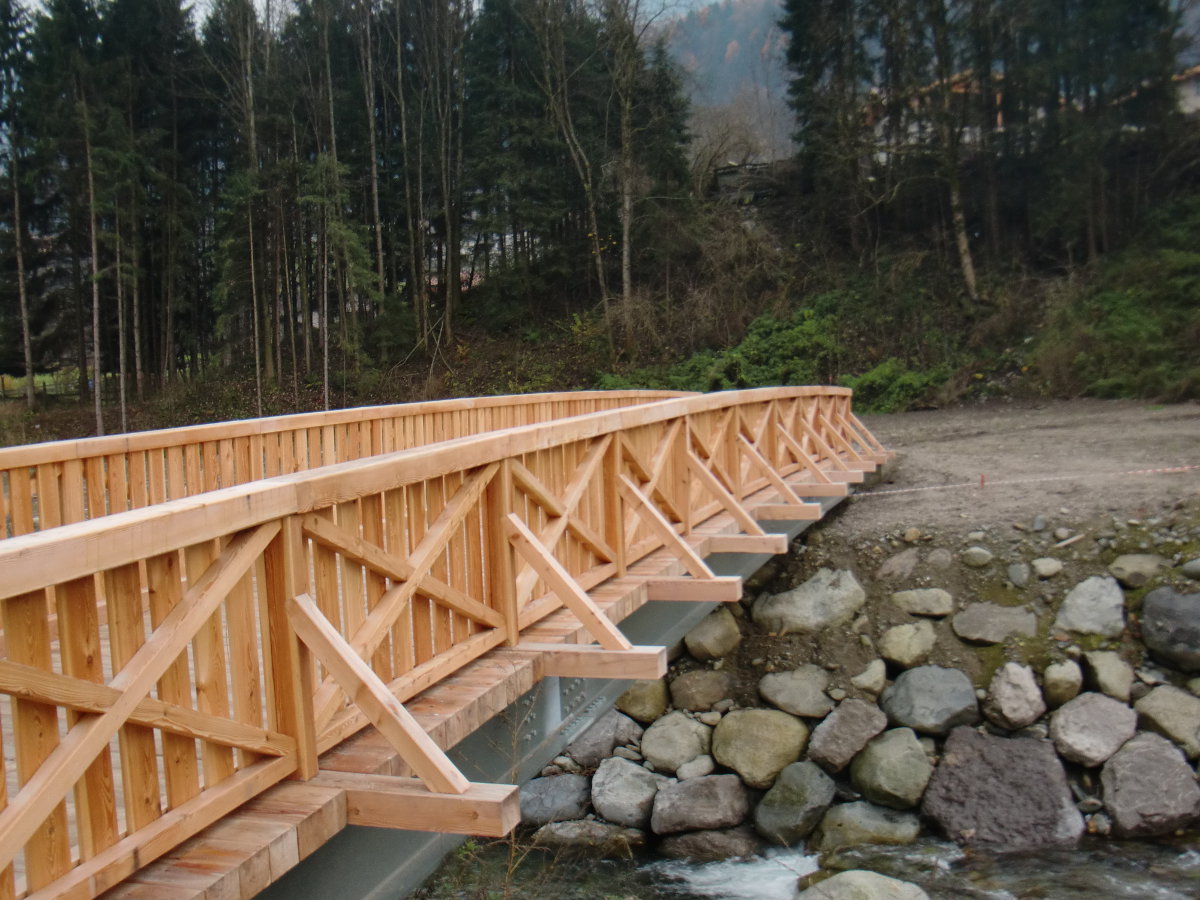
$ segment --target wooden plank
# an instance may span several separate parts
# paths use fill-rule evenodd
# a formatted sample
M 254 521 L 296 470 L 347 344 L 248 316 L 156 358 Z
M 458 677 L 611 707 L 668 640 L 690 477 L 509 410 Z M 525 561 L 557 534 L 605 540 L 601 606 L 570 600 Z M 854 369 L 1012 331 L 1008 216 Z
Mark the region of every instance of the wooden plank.
M 743 591 L 743 582 L 741 576 L 717 576 L 710 578 L 700 578 L 680 576 L 655 576 L 644 580 L 648 600 L 674 602 L 740 602 Z
M 39 530 L 58 527 L 63 524 L 62 513 L 61 482 L 61 465 L 56 463 L 39 465 L 36 474 L 39 521 Z
M 632 645 L 629 649 L 611 650 L 599 646 L 521 641 L 516 650 L 541 654 L 543 671 L 546 676 L 589 678 L 656 679 L 666 676 L 668 665 L 666 647 Z
M 815 483 L 790 481 L 790 485 L 795 493 L 802 498 L 846 497 L 850 493 L 848 484 L 844 482 Z
M 506 517 L 512 512 L 513 484 L 511 461 L 505 461 L 487 489 L 485 497 L 485 526 L 487 534 L 487 567 L 492 606 L 501 613 L 506 642 L 511 646 L 517 643 L 520 631 L 512 546 L 508 540 L 505 525 Z
M 785 504 L 763 504 L 754 508 L 753 514 L 757 519 L 765 521 L 819 521 L 823 515 L 823 509 L 819 503 L 802 503 L 798 505 L 789 503 Z
M 762 535 L 713 535 L 707 538 L 706 542 L 708 553 L 765 553 L 777 555 L 788 553 L 789 540 L 786 534 L 766 534 Z
M 682 562 L 690 573 L 698 578 L 713 578 L 714 574 L 695 551 L 677 534 L 671 525 L 627 476 L 621 474 L 620 479 L 624 498 L 634 508 L 663 544 Z
M 12 532 L 14 536 L 27 534 L 34 531 L 33 500 L 33 491 L 31 474 L 27 466 L 9 470 L 9 512 L 11 520 Z
M 695 453 L 689 449 L 687 453 L 687 462 L 698 480 L 718 501 L 740 527 L 748 534 L 761 536 L 765 533 L 753 517 L 732 494 L 728 492 L 716 477 L 709 470 Z
M 251 574 L 247 573 L 231 590 L 225 602 L 225 637 L 228 649 L 228 667 L 230 694 L 232 699 L 232 718 L 242 724 L 261 729 L 264 723 L 264 715 L 259 658 L 259 629 L 255 613 L 256 606 Z M 245 767 L 257 759 L 257 753 L 240 746 L 235 755 L 237 768 Z
M 288 599 L 287 608 L 289 620 L 299 637 L 320 659 L 346 692 L 425 783 L 438 792 L 462 794 L 469 783 L 388 689 L 323 616 L 307 593 Z
M 25 839 L 0 855 L 0 865 L 8 865 L 21 844 L 25 844 L 25 874 L 30 889 L 37 889 L 53 881 L 71 867 L 66 808 L 60 795 L 30 810 L 30 822 Z M 28 786 L 61 748 L 57 708 L 43 703 L 14 700 L 12 714 L 13 742 L 19 785 Z M 6 648 L 9 659 L 38 669 L 49 670 L 52 664 L 45 590 L 7 599 L 2 606 Z M 0 817 L 9 816 L 19 809 L 21 790 Z
M 168 809 L 173 809 L 197 795 L 200 789 L 196 742 L 193 736 L 185 736 L 170 730 L 162 735 L 162 751 Z M 147 586 L 152 629 L 158 629 L 182 599 L 181 560 L 177 551 L 150 558 L 146 562 Z M 165 671 L 157 686 L 158 697 L 168 705 L 191 707 L 192 699 L 191 677 L 186 653 L 181 653 Z M 143 709 L 141 703 L 134 711 Z
M 470 783 L 464 793 L 433 793 L 415 778 L 323 771 L 313 782 L 322 786 L 336 787 L 346 792 L 347 822 L 352 825 L 503 838 L 520 823 L 519 788 L 514 785 Z
M 221 718 L 229 717 L 229 702 L 224 629 L 218 607 L 193 636 L 192 659 L 197 707 L 201 712 Z M 210 786 L 223 780 L 235 771 L 233 750 L 227 746 L 206 742 L 201 747 L 201 759 L 205 785 Z M 195 581 L 212 563 L 217 554 L 215 542 L 206 541 L 184 549 L 184 557 L 189 583 Z M 226 601 L 236 586 L 236 581 L 227 593 Z
M 570 574 L 534 535 L 515 513 L 510 513 L 505 519 L 508 536 L 519 554 L 526 560 L 559 598 L 580 620 L 596 640 L 607 650 L 628 650 L 632 645 L 616 626 L 594 604 L 588 596 L 576 583 Z
M 87 577 L 55 587 L 59 642 L 63 675 L 31 668 L 19 681 L 27 686 L 40 676 L 91 683 L 104 690 L 103 655 L 99 630 L 98 601 L 94 577 Z M 118 840 L 115 788 L 109 748 L 104 747 L 75 787 L 75 815 L 80 857 L 87 860 Z M 68 707 L 66 720 L 68 729 L 80 721 L 80 711 Z M 40 698 L 45 702 L 57 706 L 68 705 L 54 699 Z M 0 665 L 18 667 L 15 662 L 8 660 Z

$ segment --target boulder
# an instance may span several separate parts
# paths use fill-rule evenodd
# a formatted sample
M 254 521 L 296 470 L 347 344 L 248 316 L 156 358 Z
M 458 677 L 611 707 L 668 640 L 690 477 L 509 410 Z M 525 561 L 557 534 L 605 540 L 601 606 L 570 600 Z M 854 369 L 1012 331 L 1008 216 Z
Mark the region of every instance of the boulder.
M 522 785 L 519 793 L 522 824 L 541 826 L 550 822 L 582 818 L 588 812 L 590 797 L 590 779 L 586 776 L 574 774 L 561 774 L 547 777 L 535 778 Z
M 616 747 L 628 744 L 636 744 L 640 739 L 644 730 L 639 724 L 629 717 L 614 709 L 610 709 L 599 718 L 568 746 L 565 753 L 586 769 L 594 767 L 611 754 Z
M 684 641 L 688 651 L 694 658 L 703 662 L 723 658 L 735 650 L 743 639 L 737 621 L 727 607 L 721 606 L 716 609 L 685 635 Z
M 788 846 L 802 842 L 818 823 L 833 801 L 836 790 L 834 782 L 810 760 L 791 764 L 782 771 L 755 809 L 754 824 L 759 834 L 773 843 Z
M 780 594 L 764 596 L 754 603 L 752 614 L 754 622 L 768 631 L 781 634 L 795 633 L 810 634 L 849 621 L 865 602 L 866 593 L 850 571 L 822 568 L 810 579 L 795 589 Z
M 928 894 L 917 885 L 866 870 L 851 870 L 841 872 L 798 893 L 797 900 L 929 900 Z
M 1009 607 L 986 602 L 970 604 L 952 618 L 952 628 L 959 637 L 966 641 L 990 644 L 1002 642 L 1011 635 L 1033 636 L 1037 629 L 1037 620 L 1033 611 L 1025 607 Z
M 1170 566 L 1169 561 L 1155 554 L 1141 553 L 1137 554 L 1125 554 L 1117 557 L 1108 567 L 1109 572 L 1126 588 L 1135 589 L 1145 586 L 1162 570 Z
M 1123 702 L 1128 702 L 1134 678 L 1134 669 L 1120 657 L 1118 653 L 1111 651 L 1090 651 L 1084 654 L 1085 663 L 1091 685 L 1098 691 Z
M 1190 579 L 1195 580 L 1200 580 L 1200 558 L 1195 558 L 1184 563 L 1180 568 L 1181 574 Z
M 990 564 L 994 557 L 991 551 L 979 546 L 973 546 L 961 551 L 960 558 L 964 565 L 973 568 L 982 568 Z
M 1142 637 L 1147 646 L 1159 659 L 1186 672 L 1200 672 L 1200 593 L 1182 594 L 1169 587 L 1160 587 L 1148 593 L 1144 598 L 1141 619 Z
M 934 549 L 929 552 L 925 560 L 926 565 L 931 569 L 942 570 L 947 569 L 953 565 L 954 558 L 951 552 L 945 548 L 940 547 Z
M 1055 711 L 1050 719 L 1050 735 L 1055 747 L 1064 758 L 1088 767 L 1098 766 L 1107 760 L 1136 732 L 1137 714 L 1128 706 L 1103 694 L 1089 692 L 1080 695 Z
M 1021 588 L 1025 588 L 1029 583 L 1031 575 L 1030 566 L 1023 562 L 1017 562 L 1009 565 L 1006 570 L 1007 577 L 1014 587 Z
M 654 722 L 642 736 L 641 753 L 658 771 L 674 773 L 680 765 L 710 751 L 712 735 L 712 729 L 681 712 L 675 711 Z
M 826 812 L 809 842 L 809 847 L 823 853 L 866 844 L 902 845 L 912 843 L 920 834 L 920 822 L 917 814 L 880 807 L 864 801 L 834 805 Z
M 1154 731 L 1170 739 L 1180 746 L 1190 759 L 1200 758 L 1200 699 L 1189 692 L 1170 685 L 1159 685 L 1134 704 L 1142 728 Z
M 911 576 L 920 559 L 919 551 L 915 548 L 910 548 L 894 555 L 885 561 L 877 571 L 876 577 L 881 580 L 891 579 L 896 580 L 904 580 Z
M 1039 579 L 1045 580 L 1053 577 L 1062 572 L 1063 564 L 1058 559 L 1046 557 L 1033 560 L 1031 564 L 1033 571 Z
M 1123 632 L 1125 624 L 1125 600 L 1123 592 L 1114 578 L 1102 576 L 1092 576 L 1077 584 L 1065 597 L 1054 623 L 1056 630 L 1111 637 L 1117 637 Z
M 697 669 L 680 675 L 671 681 L 670 690 L 672 705 L 677 709 L 698 711 L 709 710 L 713 705 L 730 696 L 734 686 L 734 679 L 728 672 L 708 669 Z
M 580 855 L 590 858 L 628 858 L 646 845 L 646 834 L 641 831 L 591 820 L 552 822 L 537 830 L 533 837 L 533 844 L 573 855 Z
M 884 659 L 903 668 L 910 668 L 925 661 L 933 649 L 936 640 L 936 636 L 933 624 L 927 620 L 896 626 L 889 629 L 879 639 L 879 652 Z
M 658 775 L 633 762 L 616 757 L 603 760 L 592 779 L 592 805 L 599 816 L 614 824 L 643 829 L 648 826 L 655 796 L 660 786 L 668 780 L 663 776 Z
M 882 659 L 873 659 L 862 672 L 851 678 L 851 685 L 857 689 L 876 696 L 886 687 L 887 677 L 886 665 Z
M 1075 844 L 1084 832 L 1084 822 L 1073 800 L 1063 766 L 1050 742 L 1031 738 L 1004 738 L 961 727 L 951 732 L 925 794 L 921 810 L 950 838 L 961 843 L 990 845 L 1007 849 L 1034 848 Z
M 643 724 L 648 724 L 663 716 L 667 710 L 669 701 L 667 684 L 660 679 L 636 681 L 619 696 L 614 706 L 622 713 Z
M 710 755 L 704 754 L 678 767 L 676 771 L 676 778 L 680 781 L 712 774 L 715 770 L 715 762 Z
M 745 788 L 737 776 L 726 774 L 695 778 L 661 787 L 656 795 L 651 818 L 651 827 L 655 834 L 664 835 L 682 832 L 728 828 L 741 824 L 749 814 L 749 799 Z
M 737 772 L 750 787 L 764 789 L 771 786 L 779 772 L 799 758 L 804 749 L 808 736 L 808 729 L 799 719 L 781 710 L 735 710 L 726 715 L 713 733 L 712 755 L 718 763 Z
M 1054 708 L 1061 706 L 1078 695 L 1083 685 L 1083 672 L 1078 663 L 1072 659 L 1048 665 L 1043 673 L 1043 685 L 1044 697 L 1049 707 Z
M 1194 773 L 1178 748 L 1157 734 L 1143 733 L 1128 742 L 1107 761 L 1100 774 L 1105 807 L 1112 820 L 1114 833 L 1119 837 L 1137 837 L 1167 834 L 1200 818 L 1200 790 Z
M 948 591 L 938 588 L 925 588 L 894 592 L 891 596 L 892 602 L 902 610 L 913 615 L 936 617 L 943 617 L 953 612 L 953 597 Z
M 983 712 L 987 718 L 1002 728 L 1013 730 L 1023 728 L 1038 720 L 1046 712 L 1046 705 L 1031 668 L 1009 661 L 996 671 L 989 687 L 988 694 L 983 706 Z
M 910 809 L 918 804 L 934 769 L 914 732 L 909 728 L 897 728 L 885 732 L 870 741 L 851 763 L 850 772 L 852 782 L 865 798 L 875 804 L 897 809 Z
M 776 707 L 792 715 L 816 718 L 822 718 L 832 710 L 834 703 L 825 692 L 829 677 L 826 670 L 816 665 L 805 664 L 791 671 L 766 674 L 759 682 L 758 690 L 762 697 Z
M 858 699 L 846 699 L 813 730 L 808 747 L 809 758 L 829 771 L 834 772 L 841 771 L 870 740 L 884 730 L 887 724 L 887 715 L 874 704 Z
M 763 842 L 748 825 L 725 830 L 709 830 L 670 835 L 662 840 L 657 847 L 658 854 L 670 858 L 703 861 L 715 861 L 753 856 L 763 848 Z
M 880 699 L 880 706 L 894 725 L 912 728 L 924 734 L 941 735 L 958 725 L 973 724 L 978 720 L 978 707 L 974 687 L 962 671 L 934 666 L 923 666 L 902 672 L 893 684 L 884 691 Z

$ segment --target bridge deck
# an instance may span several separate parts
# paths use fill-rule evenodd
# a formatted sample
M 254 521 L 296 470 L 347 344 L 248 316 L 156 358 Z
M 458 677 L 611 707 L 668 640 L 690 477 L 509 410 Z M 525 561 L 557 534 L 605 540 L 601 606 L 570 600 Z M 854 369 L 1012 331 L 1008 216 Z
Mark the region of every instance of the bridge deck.
M 666 669 L 664 648 L 634 647 L 614 625 L 653 599 L 737 600 L 741 581 L 717 578 L 702 560 L 709 552 L 784 552 L 787 538 L 769 532 L 774 521 L 814 520 L 822 510 L 804 497 L 835 497 L 888 456 L 849 411 L 849 393 L 839 389 L 775 389 L 734 394 L 658 399 L 572 418 L 544 422 L 314 469 L 0 541 L 4 638 L 0 690 L 14 698 L 11 711 L 0 711 L 8 781 L 0 805 L 0 896 L 244 897 L 260 892 L 349 824 L 484 834 L 504 834 L 518 819 L 515 787 L 469 783 L 444 753 L 548 676 L 657 677 Z

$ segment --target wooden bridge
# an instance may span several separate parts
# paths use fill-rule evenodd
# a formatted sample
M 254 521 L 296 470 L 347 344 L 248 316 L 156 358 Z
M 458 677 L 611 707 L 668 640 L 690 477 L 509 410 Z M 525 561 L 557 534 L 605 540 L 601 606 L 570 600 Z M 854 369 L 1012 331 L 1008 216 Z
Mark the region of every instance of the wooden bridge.
M 0 709 L 6 778 L 0 787 L 0 897 L 247 897 L 267 887 L 348 824 L 502 836 L 520 818 L 514 785 L 469 782 L 445 752 L 546 676 L 659 678 L 667 666 L 664 647 L 633 646 L 616 624 L 648 601 L 738 601 L 741 579 L 715 576 L 704 556 L 728 552 L 783 553 L 788 541 L 772 524 L 819 519 L 824 498 L 842 496 L 888 455 L 851 412 L 849 390 L 834 388 L 778 388 L 705 395 L 645 392 L 576 393 L 437 402 L 265 419 L 0 450 L 0 614 L 3 626 L 0 690 L 12 699 Z

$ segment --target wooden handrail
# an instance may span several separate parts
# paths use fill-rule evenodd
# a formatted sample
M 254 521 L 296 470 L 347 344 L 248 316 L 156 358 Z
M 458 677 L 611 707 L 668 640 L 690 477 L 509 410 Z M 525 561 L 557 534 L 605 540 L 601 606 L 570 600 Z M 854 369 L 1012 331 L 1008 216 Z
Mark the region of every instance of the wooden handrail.
M 728 601 L 736 593 L 703 562 L 704 548 L 776 552 L 787 543 L 757 523 L 747 499 L 779 497 L 771 516 L 807 518 L 806 487 L 825 497 L 834 481 L 858 477 L 882 451 L 850 412 L 850 391 L 838 388 L 775 388 L 710 395 L 683 395 L 493 431 L 258 480 L 0 541 L 0 604 L 6 649 L 0 661 L 0 691 L 14 698 L 9 752 L 19 761 L 19 791 L 0 800 L 0 899 L 44 892 L 95 895 L 282 778 L 316 776 L 318 755 L 372 722 L 433 793 L 476 792 L 431 741 L 418 732 L 402 704 L 492 649 L 521 645 L 521 633 L 562 608 L 582 622 L 601 646 L 558 655 L 546 672 L 619 669 L 624 652 L 633 672 L 658 672 L 663 658 L 655 648 L 633 647 L 587 593 L 654 552 L 667 552 L 698 596 Z M 657 597 L 681 598 L 674 582 L 660 579 L 646 589 Z M 717 514 L 746 536 L 702 532 Z M 68 730 L 45 727 L 65 708 Z M 68 660 L 111 659 L 103 669 Z M 24 885 L 9 863 L 24 859 Z
M 583 391 L 431 401 L 279 416 L 0 448 L 0 538 L 28 533 L 274 476 L 502 429 L 683 396 L 679 391 Z

